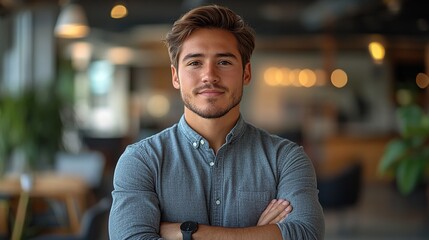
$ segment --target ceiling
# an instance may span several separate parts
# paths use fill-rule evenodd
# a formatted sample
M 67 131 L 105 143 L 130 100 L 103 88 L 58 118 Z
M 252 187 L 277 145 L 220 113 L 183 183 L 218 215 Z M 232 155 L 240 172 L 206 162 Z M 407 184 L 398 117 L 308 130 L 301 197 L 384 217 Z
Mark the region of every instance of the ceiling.
M 422 50 L 428 44 L 429 30 L 429 1 L 413 0 L 220 0 L 216 1 L 202 0 L 73 0 L 84 7 L 92 33 L 101 33 L 96 36 L 104 41 L 133 42 L 129 45 L 141 47 L 155 41 L 159 43 L 165 32 L 177 18 L 192 7 L 214 3 L 227 6 L 241 15 L 256 31 L 258 37 L 266 41 L 258 41 L 258 47 L 273 49 L 283 48 L 292 49 L 309 49 L 320 48 L 323 44 L 329 47 L 329 38 L 326 42 L 326 35 L 335 37 L 335 45 L 339 48 L 353 48 L 365 46 L 367 40 L 359 36 L 381 35 L 393 45 L 410 48 L 419 53 L 420 59 Z M 0 0 L 0 17 L 7 15 L 20 8 L 35 5 L 49 4 L 59 10 L 61 4 L 68 0 Z M 128 16 L 122 19 L 111 19 L 109 13 L 115 2 L 123 2 L 128 8 L 129 12 Z
M 325 48 L 330 48 L 332 44 L 339 49 L 359 49 L 366 48 L 368 43 L 367 36 L 377 34 L 382 36 L 390 49 L 408 61 L 412 57 L 421 60 L 429 35 L 429 1 L 407 0 L 243 0 L 220 0 L 216 1 L 202 0 L 122 0 L 127 6 L 130 14 L 124 19 L 109 19 L 110 10 L 116 0 L 90 0 L 78 2 L 83 5 L 87 13 L 89 24 L 94 28 L 117 33 L 127 33 L 124 38 L 129 38 L 135 46 L 146 46 L 148 40 L 143 38 L 151 38 L 152 42 L 157 42 L 163 37 L 165 32 L 177 18 L 192 7 L 214 3 L 227 6 L 242 16 L 256 31 L 259 38 L 257 46 L 261 49 L 276 51 L 282 50 L 311 50 Z M 334 40 L 326 39 L 326 35 L 334 36 Z M 163 29 L 152 27 L 157 25 L 164 25 Z M 123 41 L 123 35 L 119 41 Z
M 311 34 L 325 32 L 330 32 L 338 34 L 357 34 L 378 33 L 386 35 L 429 35 L 429 1 L 405 0 L 263 0 L 222 0 L 218 1 L 194 0 L 122 0 L 127 6 L 130 14 L 124 19 L 112 19 L 108 17 L 111 8 L 115 0 L 96 0 L 86 1 L 82 0 L 78 2 L 83 5 L 88 15 L 89 22 L 92 27 L 113 31 L 126 31 L 138 25 L 147 24 L 170 24 L 188 9 L 196 6 L 214 3 L 227 6 L 239 13 L 248 22 L 253 26 L 259 35 L 275 36 L 282 35 Z
M 83 6 L 86 11 L 90 27 L 108 31 L 121 32 L 127 31 L 137 26 L 151 24 L 170 24 L 188 9 L 196 6 L 214 3 L 227 6 L 239 13 L 248 22 L 253 26 L 259 35 L 275 36 L 282 35 L 310 34 L 328 32 L 339 34 L 357 34 L 378 33 L 386 35 L 402 35 L 425 36 L 429 34 L 429 1 L 407 0 L 263 0 L 220 0 L 216 1 L 200 0 L 119 0 L 129 8 L 129 15 L 123 19 L 113 19 L 109 18 L 110 9 L 117 0 L 74 0 Z M 40 3 L 49 3 L 58 5 L 65 0 L 0 0 L 0 14 L 4 15 L 19 7 Z

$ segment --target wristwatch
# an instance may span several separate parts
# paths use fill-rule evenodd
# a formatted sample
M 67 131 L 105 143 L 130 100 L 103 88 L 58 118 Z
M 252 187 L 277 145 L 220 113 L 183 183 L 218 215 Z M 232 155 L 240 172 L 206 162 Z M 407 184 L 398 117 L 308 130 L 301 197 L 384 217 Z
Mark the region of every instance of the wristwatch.
M 187 222 L 183 222 L 180 227 L 182 233 L 183 239 L 184 240 L 192 240 L 192 234 L 196 232 L 198 228 L 198 223 L 193 221 L 185 221 Z

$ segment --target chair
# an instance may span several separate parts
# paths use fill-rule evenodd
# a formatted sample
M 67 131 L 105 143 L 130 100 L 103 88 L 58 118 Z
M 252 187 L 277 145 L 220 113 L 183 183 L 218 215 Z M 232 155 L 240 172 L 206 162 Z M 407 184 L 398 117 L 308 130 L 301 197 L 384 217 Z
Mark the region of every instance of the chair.
M 52 234 L 48 235 L 43 235 L 30 239 L 33 240 L 93 240 L 102 239 L 104 233 L 107 237 L 107 225 L 108 217 L 111 206 L 111 197 L 104 197 L 91 207 L 84 212 L 81 225 L 81 229 L 78 235 L 56 235 Z
M 352 230 L 357 224 L 348 222 L 351 221 L 359 221 L 354 217 L 349 217 L 353 214 L 352 208 L 357 206 L 361 194 L 362 180 L 362 163 L 356 162 L 339 173 L 333 176 L 318 179 L 319 201 L 324 210 L 327 210 L 335 213 L 338 225 L 337 228 L 337 234 L 345 234 Z
M 76 153 L 58 152 L 55 157 L 54 171 L 60 174 L 77 176 L 83 179 L 91 191 L 91 194 L 88 199 L 90 203 L 93 203 L 105 196 L 102 192 L 102 183 L 105 164 L 105 160 L 102 154 L 96 151 L 85 151 L 87 152 Z M 48 209 L 47 213 L 43 216 L 39 216 L 34 224 L 40 227 L 44 226 L 49 228 L 54 226 L 62 226 L 67 225 L 68 219 L 66 207 L 63 202 L 60 202 L 55 199 L 45 199 Z
M 320 203 L 324 209 L 339 209 L 346 208 L 351 206 L 356 205 L 359 199 L 361 190 L 362 172 L 362 167 L 361 163 L 356 162 L 342 171 L 336 175 L 328 177 L 318 179 L 319 199 Z

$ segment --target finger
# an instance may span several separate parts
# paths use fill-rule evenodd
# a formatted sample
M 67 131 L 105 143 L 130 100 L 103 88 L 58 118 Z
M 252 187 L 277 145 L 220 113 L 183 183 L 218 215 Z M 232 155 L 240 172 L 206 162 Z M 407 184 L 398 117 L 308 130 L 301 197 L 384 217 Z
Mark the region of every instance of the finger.
M 275 218 L 268 223 L 270 224 L 274 224 L 282 221 L 287 218 L 290 213 L 291 213 L 293 209 L 291 205 L 288 206 L 288 207 Z
M 270 203 L 261 215 L 259 219 L 257 224 L 258 226 L 272 223 L 276 223 L 286 218 L 292 209 L 292 206 L 291 206 L 289 201 L 282 199 L 277 199 L 279 200 L 273 199 Z
M 272 210 L 273 206 L 276 204 L 277 200 L 278 199 L 273 199 L 269 204 L 262 214 L 261 215 L 258 221 L 257 225 L 264 225 L 268 223 L 268 221 L 266 221 L 266 217 L 268 213 Z
M 277 203 L 277 199 L 273 199 L 269 204 L 262 214 L 261 213 L 261 217 L 259 218 L 264 218 L 272 209 L 275 204 Z
M 288 214 L 286 211 L 282 211 L 282 212 L 269 222 L 269 224 L 275 224 L 283 220 Z
M 288 213 L 292 212 L 293 208 L 292 205 L 290 205 L 284 210 Z
M 263 217 L 263 221 L 264 223 L 268 223 L 272 221 L 278 217 L 280 215 L 282 215 L 285 210 L 289 205 L 289 202 L 284 200 L 278 200 L 271 208 Z

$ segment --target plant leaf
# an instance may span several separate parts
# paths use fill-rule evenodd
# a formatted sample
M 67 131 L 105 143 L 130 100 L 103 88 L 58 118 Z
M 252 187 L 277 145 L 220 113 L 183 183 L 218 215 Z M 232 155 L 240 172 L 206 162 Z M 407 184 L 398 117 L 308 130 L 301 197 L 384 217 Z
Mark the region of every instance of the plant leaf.
M 387 145 L 383 155 L 380 161 L 379 167 L 379 171 L 383 174 L 390 170 L 396 163 L 406 152 L 408 148 L 408 146 L 406 142 L 400 139 L 395 139 L 391 141 L 387 144 Z
M 403 137 L 407 138 L 411 136 L 420 135 L 422 134 L 422 117 L 424 114 L 422 110 L 419 106 L 415 105 L 407 105 L 409 106 L 402 107 L 398 109 L 397 114 L 397 115 L 399 119 L 399 127 L 400 133 Z
M 412 192 L 415 188 L 417 184 L 423 170 L 421 163 L 422 162 L 415 159 L 406 159 L 408 160 L 401 161 L 398 166 L 397 171 L 397 175 L 396 177 L 399 190 L 401 194 L 406 195 Z

